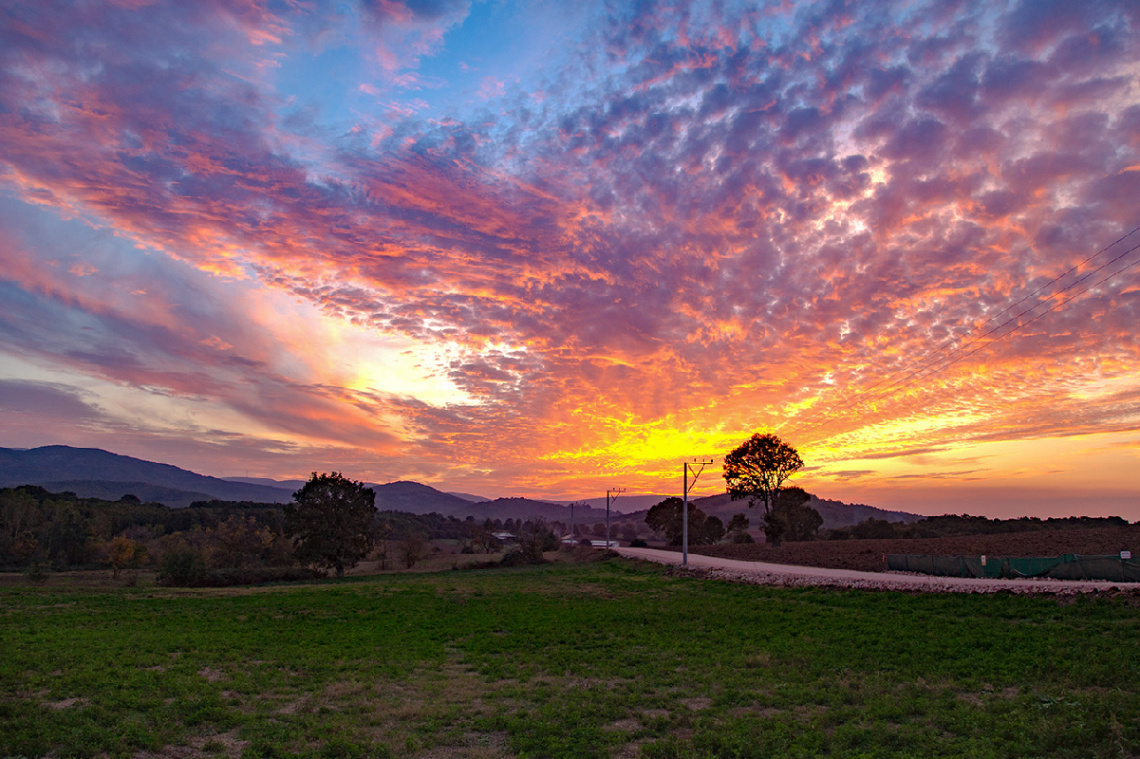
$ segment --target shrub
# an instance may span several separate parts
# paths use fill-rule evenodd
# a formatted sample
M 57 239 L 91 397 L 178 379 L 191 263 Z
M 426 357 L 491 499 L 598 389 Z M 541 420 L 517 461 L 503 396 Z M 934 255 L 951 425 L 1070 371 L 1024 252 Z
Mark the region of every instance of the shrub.
M 28 565 L 24 572 L 24 576 L 31 582 L 37 584 L 42 584 L 48 579 L 48 570 L 42 562 L 36 561 L 31 561 Z
M 645 548 L 648 547 L 648 543 L 644 539 L 638 538 L 632 539 L 629 544 L 629 547 Z
M 197 586 L 200 579 L 206 572 L 206 568 L 199 552 L 187 546 L 174 546 L 165 551 L 160 562 L 157 580 L 160 585 L 190 587 Z
M 517 566 L 536 565 L 548 563 L 541 551 L 537 552 L 516 547 L 505 553 L 499 563 L 499 566 L 510 567 Z

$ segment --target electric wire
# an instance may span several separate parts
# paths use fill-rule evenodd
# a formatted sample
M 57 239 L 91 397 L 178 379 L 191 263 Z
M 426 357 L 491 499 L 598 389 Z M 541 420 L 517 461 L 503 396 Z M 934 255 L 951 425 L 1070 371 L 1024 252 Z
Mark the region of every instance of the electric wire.
M 1140 248 L 1137 244 L 1113 258 L 984 333 L 971 338 L 970 335 L 1032 298 L 1049 289 L 1094 259 L 1140 231 L 1140 226 L 1131 231 L 1087 257 L 1069 269 L 972 328 L 964 334 L 950 339 L 871 385 L 857 392 L 846 401 L 812 414 L 792 427 L 788 435 L 802 434 L 833 420 L 852 407 L 893 395 L 920 380 L 933 376 L 998 341 L 1024 328 L 1083 294 L 1138 264 L 1140 260 L 1127 265 L 1051 307 L 1024 323 L 1020 323 L 1021 318 L 1067 292 Z M 1015 322 L 1019 323 L 1008 331 L 956 358 L 954 356 Z M 955 348 L 947 353 L 946 349 L 956 344 Z M 883 383 L 890 383 L 876 391 Z
M 858 392 L 857 395 L 865 394 L 887 381 L 896 374 L 908 371 L 911 366 L 939 353 L 957 342 L 966 338 L 986 325 L 1047 289 L 1051 287 L 1095 258 L 1140 231 L 1140 225 L 1116 240 L 1090 255 L 1069 269 L 1003 309 L 973 327 L 962 335 L 953 337 L 914 360 L 908 364 Z
M 945 355 L 929 362 L 892 383 L 873 395 L 871 401 L 890 394 L 896 389 L 902 389 L 914 383 L 907 381 L 934 366 L 935 370 L 918 378 L 924 378 L 940 372 L 944 367 L 936 366 L 941 363 L 1007 326 L 1018 321 L 1024 316 L 1036 309 L 1047 304 L 1052 299 L 1077 286 L 1105 268 L 1115 263 L 1140 247 L 1137 245 L 1114 258 L 1058 291 L 1050 295 L 1043 301 L 1037 303 L 975 338 L 965 342 Z M 967 354 L 972 355 L 983 348 L 1035 321 L 1039 316 L 1024 324 L 1013 328 L 1010 332 L 1000 336 Z M 949 366 L 961 359 L 955 359 L 944 366 Z M 1043 313 L 1048 313 L 1056 309 L 1050 309 Z M 1086 288 L 1082 294 L 1091 288 Z M 1069 302 L 1070 298 L 1063 302 Z
M 1051 312 L 1140 262 L 1135 262 L 1122 268 L 1024 323 L 1019 323 L 1007 332 L 954 359 L 955 355 L 1005 327 L 1016 322 L 1037 308 L 1048 304 L 1050 300 L 1073 288 L 1140 247 L 1138 244 L 1051 295 L 1043 301 L 1035 304 L 983 334 L 962 344 L 949 353 L 925 364 L 874 393 L 865 392 L 847 402 L 828 410 L 825 414 L 814 421 L 810 420 L 792 429 L 801 434 L 827 423 L 857 404 L 864 405 L 895 394 L 921 380 L 936 375 L 949 367 L 991 345 L 1001 339 L 1033 323 L 1046 314 Z M 895 371 L 896 376 L 910 367 Z

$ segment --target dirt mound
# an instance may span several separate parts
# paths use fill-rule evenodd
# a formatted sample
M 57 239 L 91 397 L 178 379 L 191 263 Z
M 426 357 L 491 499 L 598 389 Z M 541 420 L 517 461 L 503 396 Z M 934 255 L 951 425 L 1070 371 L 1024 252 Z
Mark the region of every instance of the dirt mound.
M 1120 527 L 1044 530 L 1001 534 L 975 535 L 920 539 L 877 539 L 822 541 L 787 543 L 777 548 L 764 544 L 734 544 L 692 547 L 690 552 L 739 560 L 869 571 L 886 571 L 884 558 L 885 554 L 984 555 L 995 557 L 1046 557 L 1064 554 L 1100 555 L 1117 554 L 1122 550 L 1131 550 L 1135 557 L 1140 549 L 1140 524 Z

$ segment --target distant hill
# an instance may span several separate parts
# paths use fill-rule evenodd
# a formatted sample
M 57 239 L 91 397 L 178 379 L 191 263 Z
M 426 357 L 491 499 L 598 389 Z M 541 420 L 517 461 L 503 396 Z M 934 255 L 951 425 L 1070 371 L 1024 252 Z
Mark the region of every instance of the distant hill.
M 447 494 L 455 496 L 471 502 L 484 502 L 492 499 L 482 496 L 467 493 L 459 492 L 447 491 Z
M 399 511 L 416 514 L 438 513 L 445 516 L 464 516 L 474 506 L 470 501 L 412 481 L 399 481 L 380 485 L 374 485 L 373 489 L 376 494 L 376 507 L 381 510 Z
M 438 513 L 442 515 L 466 519 L 469 515 L 479 521 L 486 519 L 530 519 L 541 518 L 551 521 L 570 522 L 570 506 L 557 503 L 520 498 L 504 498 L 474 502 L 457 495 L 443 492 L 422 484 L 408 481 L 399 481 L 374 487 L 377 509 L 399 511 L 418 514 Z M 575 509 L 575 521 L 604 519 L 606 511 L 580 507 Z
M 839 501 L 819 498 L 813 495 L 808 505 L 817 510 L 823 519 L 823 530 L 854 525 L 871 518 L 892 522 L 912 523 L 924 517 L 906 512 L 884 510 L 860 504 L 849 504 Z M 726 523 L 734 514 L 743 512 L 748 516 L 752 527 L 756 528 L 760 526 L 757 508 L 749 508 L 747 499 L 732 501 L 726 493 L 696 499 L 692 502 L 708 515 L 718 516 Z
M 135 495 L 142 503 L 156 503 L 175 508 L 184 508 L 195 502 L 215 500 L 214 496 L 204 493 L 181 490 L 154 485 L 142 482 L 121 482 L 90 480 L 76 481 L 48 481 L 28 484 L 36 484 L 53 493 L 71 492 L 82 498 L 93 498 L 109 501 L 118 501 L 126 494 Z
M 292 493 L 301 488 L 306 484 L 306 480 L 276 480 L 268 478 L 244 477 L 226 477 L 221 478 L 229 482 L 252 484 L 276 488 L 290 491 Z
M 872 518 L 894 523 L 912 523 L 925 518 L 921 515 L 905 512 L 881 509 L 861 504 L 849 504 L 839 501 L 819 498 L 813 495 L 810 505 L 819 512 L 824 521 L 823 525 L 824 529 L 830 529 L 854 525 Z
M 304 480 L 275 481 L 263 478 L 219 478 L 201 475 L 177 467 L 116 454 L 100 449 L 47 446 L 28 450 L 0 448 L 0 488 L 28 484 L 39 485 L 53 492 L 70 491 L 80 496 L 116 500 L 129 493 L 146 502 L 158 502 L 174 507 L 184 507 L 195 501 L 213 500 L 288 503 Z M 420 514 L 437 513 L 462 519 L 543 519 L 567 523 L 571 520 L 569 502 L 555 502 L 518 498 L 478 499 L 470 494 L 444 492 L 410 480 L 368 485 L 376 492 L 376 508 Z M 853 525 L 870 518 L 907 523 L 921 519 L 918 515 L 813 497 L 811 504 L 821 515 L 826 529 Z M 612 520 L 641 521 L 650 507 L 668 496 L 657 495 L 622 495 L 612 502 Z M 731 502 L 724 493 L 693 500 L 700 509 L 727 522 L 738 511 L 748 514 L 754 528 L 760 525 L 745 501 Z M 575 508 L 575 523 L 593 523 L 605 520 L 604 496 L 583 500 L 588 506 Z
M 83 497 L 94 497 L 115 500 L 128 493 L 136 495 L 143 501 L 153 500 L 172 506 L 187 506 L 191 501 L 211 499 L 283 503 L 291 501 L 292 491 L 275 487 L 232 481 L 201 475 L 173 466 L 115 454 L 101 449 L 77 448 L 66 446 L 47 446 L 28 450 L 0 448 L 0 487 L 11 487 L 26 484 L 40 485 L 48 489 L 72 491 Z M 144 491 L 143 485 L 153 486 L 154 490 Z
M 615 499 L 611 499 L 611 512 L 630 513 L 645 511 L 669 497 L 668 495 L 640 494 L 621 494 Z M 607 499 L 603 496 L 582 499 L 573 502 L 578 503 L 585 503 L 604 512 Z M 568 505 L 570 501 L 558 501 L 558 503 Z
M 520 498 L 501 498 L 469 505 L 468 512 L 478 519 L 536 519 L 540 518 L 549 521 L 560 521 L 568 524 L 571 516 L 570 506 L 559 503 Z M 605 519 L 605 508 L 599 509 L 588 507 L 574 507 L 574 517 L 575 524 L 592 523 Z M 613 511 L 611 518 L 621 515 Z

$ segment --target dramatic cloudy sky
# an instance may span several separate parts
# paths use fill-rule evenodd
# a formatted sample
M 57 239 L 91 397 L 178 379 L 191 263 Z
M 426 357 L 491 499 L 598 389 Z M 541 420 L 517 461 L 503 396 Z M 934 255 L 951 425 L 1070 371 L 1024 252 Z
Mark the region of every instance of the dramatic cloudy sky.
M 822 496 L 923 512 L 1140 514 L 1140 231 L 1140 133 L 1140 6 L 1131 0 L 627 3 L 478 0 L 31 0 L 0 5 L 0 446 L 90 445 L 217 475 L 296 477 L 333 468 L 361 480 L 410 479 L 485 495 L 590 496 L 614 486 L 661 494 L 679 490 L 682 460 L 723 454 L 757 430 L 771 430 L 799 448 L 807 464 L 799 483 Z M 699 483 L 704 493 L 722 486 L 715 464 Z

